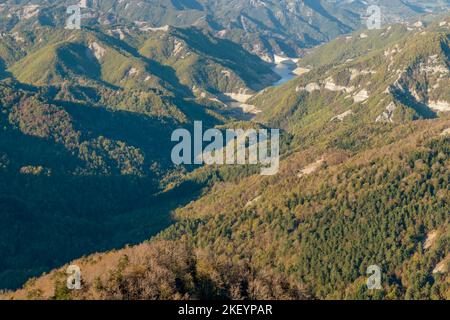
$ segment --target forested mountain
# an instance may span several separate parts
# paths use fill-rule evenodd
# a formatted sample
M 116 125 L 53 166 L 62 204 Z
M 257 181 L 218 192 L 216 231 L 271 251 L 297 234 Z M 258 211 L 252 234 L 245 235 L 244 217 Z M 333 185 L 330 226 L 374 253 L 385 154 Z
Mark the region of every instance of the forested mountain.
M 255 105 L 262 111 L 256 118 L 260 121 L 283 127 L 296 134 L 303 142 L 313 136 L 323 134 L 324 127 L 340 127 L 340 122 L 357 122 L 361 124 L 376 122 L 398 123 L 419 119 L 429 119 L 444 116 L 450 111 L 450 69 L 449 63 L 450 51 L 449 42 L 450 20 L 446 18 L 427 27 L 422 25 L 411 28 L 404 25 L 395 25 L 379 30 L 356 33 L 336 40 L 314 50 L 301 61 L 302 65 L 312 71 L 280 87 L 268 89 L 254 97 L 247 103 Z
M 434 0 L 422 1 L 414 0 L 402 1 L 396 0 L 368 1 L 296 0 L 144 0 L 119 1 L 110 0 L 82 0 L 85 23 L 108 25 L 126 22 L 148 27 L 183 26 L 198 26 L 208 30 L 214 34 L 241 44 L 248 50 L 269 61 L 273 61 L 275 54 L 284 54 L 294 57 L 299 56 L 305 47 L 310 47 L 330 40 L 342 34 L 366 27 L 367 9 L 372 3 L 381 7 L 383 23 L 399 22 L 415 16 L 433 12 L 439 13 L 450 7 L 449 0 Z M 13 29 L 22 26 L 30 26 L 37 22 L 47 25 L 55 25 L 64 23 L 65 7 L 75 2 L 67 0 L 57 2 L 45 0 L 9 0 L 1 7 L 0 16 L 4 22 L 0 24 L 9 29 Z
M 219 184 L 197 201 L 177 211 L 178 222 L 148 243 L 118 251 L 90 256 L 73 262 L 83 270 L 83 290 L 73 292 L 66 289 L 64 267 L 38 279 L 29 281 L 24 289 L 5 297 L 25 298 L 88 299 L 92 298 L 115 299 L 243 298 L 256 299 L 309 299 L 313 298 L 362 299 L 449 299 L 449 232 L 448 228 L 449 196 L 449 120 L 421 120 L 397 126 L 379 124 L 360 132 L 355 129 L 351 136 L 336 135 L 330 138 L 333 143 L 318 145 L 295 153 L 284 160 L 280 174 L 270 178 L 253 176 L 236 183 Z M 367 266 L 379 264 L 383 271 L 383 291 L 368 291 L 365 283 Z M 368 141 L 355 147 L 348 141 L 360 141 L 363 133 Z
M 277 75 L 270 69 L 270 65 L 230 41 L 215 38 L 207 32 L 194 28 L 185 29 L 169 28 L 158 30 L 121 27 L 101 29 L 85 29 L 75 31 L 45 27 L 38 27 L 34 32 L 22 31 L 15 33 L 5 33 L 2 37 L 0 56 L 13 76 L 21 82 L 39 86 L 51 85 L 68 88 L 72 84 L 119 89 L 158 91 L 158 96 L 170 94 L 185 97 L 198 95 L 202 90 L 211 92 L 211 94 L 249 92 L 266 87 L 278 79 Z
M 263 90 L 248 101 L 261 110 L 252 123 L 283 130 L 281 167 L 279 174 L 269 177 L 254 175 L 248 166 L 198 168 L 189 174 L 183 183 L 161 195 L 178 201 L 169 203 L 175 211 L 172 225 L 142 245 L 88 256 L 72 262 L 82 268 L 83 290 L 69 291 L 65 285 L 67 265 L 28 282 L 21 290 L 4 294 L 2 298 L 55 299 L 330 299 L 450 299 L 449 257 L 450 167 L 450 76 L 450 21 L 447 15 L 431 23 L 397 24 L 379 30 L 355 32 L 310 51 L 300 64 L 306 70 L 301 76 L 280 86 Z M 39 108 L 30 108 L 28 103 L 16 104 L 14 90 L 8 99 L 12 111 L 4 113 L 4 123 L 21 129 L 20 115 Z M 371 291 L 366 287 L 367 269 L 372 264 L 382 268 L 382 290 Z M 177 65 L 159 51 L 157 42 L 150 50 L 148 43 L 139 49 L 142 56 L 158 59 L 160 64 Z M 186 188 L 198 187 L 210 185 L 200 194 L 186 196 Z M 26 172 L 46 174 L 45 168 L 24 168 Z M 47 129 L 43 131 L 52 133 L 52 139 L 60 139 L 56 129 Z M 131 221 L 128 213 L 116 221 Z M 45 114 L 53 111 L 52 105 L 45 105 Z M 8 154 L 4 159 L 5 167 L 11 166 Z M 217 109 L 213 108 L 209 112 L 220 118 Z M 65 135 L 73 141 L 77 141 L 77 135 Z M 21 126 L 36 129 L 38 124 Z M 137 154 L 124 146 L 127 154 Z M 6 89 L 15 82 L 5 81 Z M 224 126 L 233 125 L 223 118 Z M 114 210 L 120 211 L 120 206 L 113 204 Z M 15 209 L 16 216 L 25 211 Z M 34 89 L 24 85 L 23 91 Z M 19 219 L 10 214 L 12 222 Z M 137 199 L 146 200 L 136 193 Z M 12 67 L 6 72 L 16 72 Z
M 139 243 L 171 224 L 171 210 L 192 200 L 208 182 L 184 181 L 190 168 L 175 167 L 171 160 L 171 133 L 178 127 L 190 128 L 194 120 L 202 120 L 205 128 L 222 124 L 229 120 L 226 107 L 218 98 L 228 94 L 251 94 L 279 79 L 270 65 L 231 41 L 217 38 L 198 28 L 167 28 L 159 30 L 121 26 L 72 30 L 37 23 L 33 28 L 23 25 L 0 34 L 0 177 L 0 211 L 3 219 L 0 225 L 0 253 L 9 258 L 0 260 L 0 288 L 13 288 L 21 285 L 27 279 L 84 254 L 122 247 L 128 243 Z
M 157 232 L 169 224 L 170 217 L 154 203 L 166 206 L 170 204 L 155 200 L 153 195 L 160 191 L 160 179 L 170 171 L 170 148 L 158 138 L 171 135 L 170 127 L 175 125 L 169 121 L 165 124 L 156 118 L 123 111 L 116 112 L 77 103 L 50 99 L 46 93 L 33 88 L 25 88 L 10 79 L 0 85 L 2 112 L 1 116 L 0 153 L 0 205 L 2 216 L 0 243 L 0 252 L 9 258 L 0 260 L 0 281 L 2 287 L 15 287 L 31 276 L 87 252 L 121 246 L 135 238 L 144 240 L 152 229 Z

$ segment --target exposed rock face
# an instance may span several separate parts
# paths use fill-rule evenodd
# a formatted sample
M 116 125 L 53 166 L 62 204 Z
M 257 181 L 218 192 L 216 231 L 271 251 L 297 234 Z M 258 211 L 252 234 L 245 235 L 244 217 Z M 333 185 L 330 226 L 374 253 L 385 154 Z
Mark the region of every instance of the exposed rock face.
M 336 91 L 338 92 L 343 91 L 349 93 L 354 91 L 355 89 L 353 86 L 349 87 L 342 86 L 335 84 L 335 83 L 332 78 L 328 78 L 325 82 L 325 89 L 332 91 Z
M 141 27 L 140 30 L 143 31 L 158 32 L 156 31 L 168 32 L 170 27 L 168 26 L 170 25 L 164 25 L 166 26 L 158 27 L 151 27 L 149 26 Z
M 353 114 L 353 111 L 351 110 L 349 110 L 345 112 L 332 118 L 330 121 L 334 121 L 339 120 L 337 121 L 342 121 L 347 117 Z
M 315 172 L 325 163 L 325 159 L 324 158 L 320 158 L 315 162 L 310 164 L 303 168 L 297 176 L 300 178 L 311 174 Z
M 307 84 L 305 87 L 298 86 L 295 92 L 306 91 L 310 93 L 312 92 L 321 90 L 322 86 L 325 90 L 333 91 L 334 92 L 343 92 L 350 93 L 354 91 L 355 91 L 355 87 L 351 86 L 347 87 L 345 86 L 337 85 L 332 78 L 328 78 L 324 81 L 320 81 L 320 83 L 315 82 Z M 359 97 L 361 98 L 365 96 L 364 91 L 359 92 L 363 95 Z M 362 99 L 365 100 L 367 99 Z
M 97 59 L 97 60 L 101 60 L 102 57 L 106 54 L 106 50 L 102 47 L 96 42 L 92 42 L 89 46 L 93 54 Z
M 128 73 L 128 76 L 139 75 L 139 70 L 133 67 L 133 68 L 130 69 Z
M 374 70 L 363 70 L 353 69 L 353 68 L 349 70 L 351 73 L 350 81 L 351 80 L 353 80 L 362 75 L 370 75 L 378 73 Z
M 365 89 L 364 89 L 360 91 L 353 97 L 355 103 L 366 101 L 368 98 L 369 100 L 369 94 L 367 90 Z
M 450 260 L 450 255 L 448 255 L 439 263 L 438 263 L 433 271 L 434 274 L 443 274 L 448 272 L 448 268 Z
M 438 100 L 440 101 L 430 101 L 429 103 L 429 107 L 434 110 L 436 111 L 445 112 L 450 112 L 450 103 L 446 101 Z
M 424 249 L 430 249 L 434 244 L 436 240 L 438 233 L 435 229 L 434 231 L 430 232 L 427 236 L 427 238 L 424 245 Z
M 310 72 L 310 69 L 306 68 L 299 67 L 297 68 L 292 72 L 296 75 L 299 76 L 309 73 L 307 72 Z
M 305 91 L 311 93 L 315 91 L 319 91 L 320 89 L 320 85 L 317 83 L 310 83 L 305 86 L 306 87 L 301 87 L 299 85 L 296 89 L 296 92 Z
M 39 5 L 28 5 L 23 7 L 22 18 L 27 19 L 29 19 L 38 15 L 40 10 L 39 7 Z
M 450 135 L 450 128 L 446 129 L 440 134 L 443 135 L 441 136 Z
M 393 117 L 394 115 L 394 113 L 397 108 L 394 102 L 392 102 L 386 107 L 386 111 L 384 111 L 381 115 L 376 118 L 376 122 L 387 122 L 394 123 Z
M 225 95 L 234 100 L 239 102 L 244 103 L 248 101 L 253 95 L 251 94 L 246 93 L 246 90 L 241 88 L 241 90 L 237 93 L 225 93 Z

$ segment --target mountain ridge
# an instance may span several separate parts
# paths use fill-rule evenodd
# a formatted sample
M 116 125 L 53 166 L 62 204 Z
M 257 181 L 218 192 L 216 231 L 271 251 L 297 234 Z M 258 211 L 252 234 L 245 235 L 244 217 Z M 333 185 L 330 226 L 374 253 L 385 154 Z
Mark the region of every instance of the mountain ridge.
M 107 0 L 83 1 L 83 10 L 89 12 L 86 16 L 87 23 L 113 24 L 126 21 L 157 28 L 169 25 L 185 27 L 195 25 L 211 31 L 215 34 L 241 44 L 248 50 L 271 62 L 274 62 L 274 54 L 280 55 L 285 54 L 291 57 L 298 57 L 304 49 L 330 40 L 338 36 L 364 27 L 369 4 L 361 1 L 298 1 L 286 0 L 280 1 L 246 0 L 199 0 L 186 2 L 163 0 L 153 0 L 121 2 Z M 382 0 L 375 4 L 381 7 L 383 23 L 387 24 L 429 13 L 441 11 L 450 7 L 449 1 L 408 1 L 410 2 Z M 50 25 L 61 23 L 60 18 L 51 17 L 52 10 L 61 15 L 63 10 L 57 6 L 50 6 L 51 10 L 47 8 L 49 1 L 19 1 L 16 5 L 26 6 L 27 10 L 11 9 L 9 14 L 26 19 L 25 24 L 34 19 Z M 11 25 L 20 25 L 20 21 L 14 20 Z M 60 5 L 71 4 L 68 0 Z M 39 6 L 43 6 L 42 11 Z

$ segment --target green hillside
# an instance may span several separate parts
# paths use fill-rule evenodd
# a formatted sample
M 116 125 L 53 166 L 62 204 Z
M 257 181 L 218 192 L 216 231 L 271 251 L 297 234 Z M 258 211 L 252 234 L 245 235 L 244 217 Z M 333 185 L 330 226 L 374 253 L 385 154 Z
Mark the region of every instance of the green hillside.
M 252 91 L 277 80 L 269 65 L 232 42 L 218 39 L 196 29 L 172 29 L 168 34 L 129 29 L 125 38 L 117 35 L 116 27 L 94 28 L 73 31 L 42 26 L 33 32 L 22 30 L 6 35 L 0 47 L 0 103 L 1 111 L 0 160 L 1 190 L 0 209 L 7 219 L 1 224 L 0 251 L 10 257 L 0 263 L 0 288 L 16 288 L 26 280 L 81 255 L 139 243 L 170 225 L 172 221 L 170 212 L 196 198 L 201 189 L 211 184 L 203 178 L 198 181 L 187 181 L 186 174 L 196 168 L 176 167 L 171 162 L 171 133 L 179 126 L 190 128 L 194 120 L 202 120 L 205 128 L 223 124 L 229 119 L 221 115 L 224 105 L 209 99 L 227 92 Z M 186 51 L 192 54 L 193 59 L 164 59 L 144 53 L 156 49 L 150 44 L 159 43 L 161 50 L 172 50 L 168 41 L 159 41 L 160 35 L 182 41 Z M 200 96 L 201 90 L 211 90 L 211 97 Z M 23 234 L 11 242 L 12 234 Z M 52 248 L 44 253 L 41 248 Z M 31 223 L 22 223 L 28 217 Z
M 203 89 L 214 94 L 228 92 L 258 91 L 276 81 L 278 77 L 271 70 L 269 64 L 262 63 L 258 57 L 250 54 L 237 45 L 229 41 L 214 38 L 210 35 L 202 33 L 199 29 L 172 29 L 167 32 L 160 32 L 146 40 L 140 51 L 142 55 L 159 63 L 173 67 L 181 83 L 191 88 Z
M 382 126 L 372 136 L 372 147 L 355 154 L 344 149 L 313 147 L 286 158 L 278 175 L 267 178 L 255 176 L 233 183 L 218 184 L 208 193 L 198 200 L 177 211 L 177 223 L 149 242 L 138 246 L 92 256 L 74 261 L 87 276 L 82 290 L 73 293 L 64 289 L 64 268 L 28 282 L 25 287 L 6 298 L 107 299 L 178 299 L 176 298 L 283 299 L 449 299 L 448 272 L 449 255 L 448 204 L 449 182 L 449 136 L 441 134 L 450 127 L 449 120 L 429 120 L 405 124 L 395 128 Z M 382 290 L 368 291 L 365 283 L 367 266 L 376 264 L 383 268 Z
M 366 126 L 378 122 L 399 123 L 411 120 L 433 118 L 447 115 L 450 110 L 449 83 L 449 29 L 435 29 L 431 27 L 425 31 L 417 31 L 408 33 L 395 43 L 388 39 L 386 44 L 350 60 L 340 58 L 327 64 L 320 63 L 308 73 L 280 87 L 268 89 L 248 101 L 263 111 L 256 118 L 275 127 L 282 127 L 294 134 L 299 143 L 313 143 L 315 138 L 325 132 L 333 132 L 337 130 L 343 133 L 356 125 Z M 331 43 L 326 51 L 335 52 L 334 48 L 337 44 Z M 389 28 L 382 32 L 395 32 L 395 28 Z M 325 47 L 317 49 L 319 58 Z M 347 50 L 346 44 L 341 44 L 342 50 Z
M 101 96 L 106 104 L 114 103 L 105 97 L 103 91 L 128 89 L 126 90 L 153 92 L 164 100 L 174 96 L 186 98 L 210 98 L 209 103 L 226 93 L 251 93 L 266 87 L 279 79 L 268 64 L 230 41 L 215 38 L 206 32 L 194 28 L 184 29 L 172 29 L 165 31 L 144 31 L 137 29 L 119 28 L 92 29 L 70 32 L 62 29 L 54 30 L 42 27 L 38 32 L 40 40 L 26 42 L 27 52 L 26 57 L 21 50 L 0 52 L 0 56 L 8 63 L 9 70 L 16 79 L 24 83 L 40 86 L 53 85 L 59 88 L 63 82 L 65 91 L 75 90 L 73 86 L 83 86 L 95 89 L 97 96 Z M 125 30 L 127 36 L 117 36 L 117 31 Z M 88 103 L 95 103 L 92 98 Z

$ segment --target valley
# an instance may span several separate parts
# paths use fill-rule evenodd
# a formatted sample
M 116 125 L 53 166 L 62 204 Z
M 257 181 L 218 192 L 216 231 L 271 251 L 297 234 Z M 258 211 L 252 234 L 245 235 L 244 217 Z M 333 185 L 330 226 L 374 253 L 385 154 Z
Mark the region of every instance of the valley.
M 263 92 L 270 87 L 277 87 L 293 79 L 297 76 L 308 72 L 308 69 L 304 68 L 298 68 L 297 64 L 300 59 L 279 56 L 275 56 L 275 61 L 271 71 L 278 75 L 279 79 L 266 88 L 255 94 L 226 94 L 223 103 L 233 110 L 232 115 L 238 119 L 247 120 L 251 120 L 256 115 L 262 111 L 255 106 L 247 103 L 251 98 Z M 298 69 L 302 69 L 301 72 L 297 71 Z M 299 74 L 295 74 L 296 70 Z
M 84 1 L 81 29 L 65 29 L 68 1 L 6 0 L 0 6 L 0 258 L 0 300 L 28 299 L 35 300 L 450 300 L 450 219 L 450 1 L 378 1 L 383 14 L 381 28 L 368 30 L 364 22 L 367 6 L 363 1 L 167 0 L 123 1 L 98 0 Z M 239 129 L 279 129 L 280 160 L 277 175 L 261 175 L 261 165 L 177 165 L 170 156 L 174 147 L 173 132 L 183 128 L 197 140 L 205 142 L 202 133 L 209 129 Z M 82 288 L 74 291 L 67 287 L 67 267 L 75 264 L 82 272 Z M 367 268 L 376 265 L 381 271 L 381 289 L 373 290 L 367 286 Z

